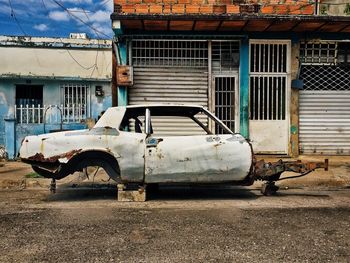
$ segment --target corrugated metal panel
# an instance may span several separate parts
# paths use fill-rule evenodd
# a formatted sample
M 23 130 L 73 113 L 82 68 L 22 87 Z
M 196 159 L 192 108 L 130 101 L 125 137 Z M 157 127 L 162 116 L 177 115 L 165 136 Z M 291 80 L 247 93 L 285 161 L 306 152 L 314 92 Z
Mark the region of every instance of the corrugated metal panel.
M 208 75 L 207 68 L 181 67 L 183 68 L 167 67 L 144 67 L 134 66 L 134 86 L 129 88 L 129 105 L 157 103 L 169 103 L 196 104 L 208 107 Z M 153 118 L 153 129 L 157 134 L 168 135 L 178 135 L 203 134 L 202 129 L 198 129 L 198 125 L 191 120 L 175 119 Z M 207 122 L 207 119 L 203 115 L 200 120 Z
M 305 154 L 343 155 L 350 155 L 350 91 L 321 91 L 305 90 L 300 92 L 299 111 L 300 140 L 301 152 Z

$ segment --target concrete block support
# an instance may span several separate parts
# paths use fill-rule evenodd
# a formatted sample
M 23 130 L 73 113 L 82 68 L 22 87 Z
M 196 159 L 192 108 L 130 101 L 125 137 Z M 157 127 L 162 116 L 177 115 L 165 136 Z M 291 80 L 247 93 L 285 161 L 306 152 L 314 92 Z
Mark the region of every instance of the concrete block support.
M 5 146 L 7 154 L 9 159 L 12 160 L 16 158 L 16 119 L 10 118 L 6 119 L 5 120 Z
M 240 132 L 245 138 L 249 138 L 249 41 L 247 37 L 241 41 L 240 62 Z
M 146 189 L 143 187 L 138 187 L 138 189 L 129 189 L 123 184 L 118 184 L 117 189 L 118 187 L 118 201 L 121 202 L 145 202 L 146 200 Z

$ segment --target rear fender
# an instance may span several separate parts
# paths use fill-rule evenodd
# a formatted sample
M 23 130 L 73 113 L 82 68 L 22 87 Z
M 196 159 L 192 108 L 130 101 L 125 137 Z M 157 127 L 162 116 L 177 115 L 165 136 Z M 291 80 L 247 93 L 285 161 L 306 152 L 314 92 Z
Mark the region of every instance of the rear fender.
M 110 153 L 105 151 L 95 150 L 90 151 L 86 151 L 80 152 L 74 155 L 66 164 L 62 164 L 61 170 L 60 172 L 68 175 L 73 173 L 77 171 L 80 171 L 89 166 L 99 166 L 103 168 L 112 179 L 118 182 L 120 179 L 120 168 L 117 159 Z

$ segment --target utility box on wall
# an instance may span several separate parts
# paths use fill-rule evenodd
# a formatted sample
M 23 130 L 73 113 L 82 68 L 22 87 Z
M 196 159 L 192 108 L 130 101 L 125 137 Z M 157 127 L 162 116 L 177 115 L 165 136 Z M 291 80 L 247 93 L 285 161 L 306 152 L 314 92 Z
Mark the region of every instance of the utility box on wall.
M 131 66 L 124 65 L 122 66 L 117 66 L 117 85 L 120 86 L 133 86 L 133 67 Z

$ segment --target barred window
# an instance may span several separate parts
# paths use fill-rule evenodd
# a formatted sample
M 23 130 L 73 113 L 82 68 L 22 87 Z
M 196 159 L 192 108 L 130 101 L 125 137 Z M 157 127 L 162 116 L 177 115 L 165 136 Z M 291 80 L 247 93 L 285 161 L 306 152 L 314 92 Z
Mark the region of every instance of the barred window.
M 346 90 L 350 90 L 350 42 L 326 41 L 319 41 L 317 42 L 310 42 L 301 44 L 300 56 L 301 60 L 301 67 L 300 78 L 304 81 L 304 90 L 332 90 L 337 91 Z
M 61 108 L 62 106 L 63 122 L 79 122 L 86 119 L 90 117 L 89 111 L 90 107 L 89 103 L 90 91 L 90 86 L 85 84 L 61 84 L 62 103 Z
M 337 58 L 337 53 L 338 43 L 336 42 L 322 41 L 320 42 L 309 42 L 301 43 L 300 50 L 300 55 L 301 63 L 306 64 L 326 64 L 330 65 L 332 64 L 336 64 Z

